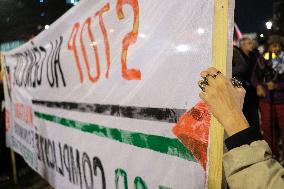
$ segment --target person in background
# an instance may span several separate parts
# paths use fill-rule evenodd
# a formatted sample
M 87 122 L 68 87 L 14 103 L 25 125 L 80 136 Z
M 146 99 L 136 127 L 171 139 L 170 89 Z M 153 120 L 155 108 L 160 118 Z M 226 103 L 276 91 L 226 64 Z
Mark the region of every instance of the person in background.
M 226 179 L 230 188 L 231 189 L 284 189 L 284 168 L 275 160 L 272 157 L 271 151 L 268 145 L 263 139 L 259 131 L 254 127 L 250 127 L 242 112 L 242 108 L 245 94 L 245 89 L 239 84 L 234 86 L 221 72 L 214 68 L 209 68 L 208 70 L 201 72 L 201 77 L 204 79 L 198 82 L 198 83 L 202 91 L 199 96 L 207 105 L 210 111 L 222 125 L 229 137 L 224 141 L 229 151 L 223 155 L 223 165 Z
M 259 104 L 258 97 L 256 92 L 256 88 L 252 85 L 251 80 L 252 72 L 255 65 L 257 61 L 257 56 L 254 52 L 255 47 L 254 44 L 253 40 L 247 37 L 243 37 L 239 42 L 239 49 L 238 47 L 234 47 L 233 51 L 232 72 L 232 76 L 236 78 L 243 83 L 243 87 L 244 87 L 246 91 L 246 95 L 244 101 L 243 113 L 251 126 L 256 128 L 259 129 Z
M 254 55 L 256 59 L 257 62 L 257 60 L 261 53 L 260 53 L 259 49 L 258 49 L 260 45 L 259 44 L 257 40 L 258 39 L 254 39 L 252 40 L 253 42 L 253 48 L 252 52 Z
M 283 41 L 282 37 L 273 35 L 268 40 L 268 45 L 266 51 L 263 56 L 260 57 L 258 62 L 255 67 L 253 72 L 252 81 L 253 85 L 257 88 L 257 94 L 260 98 L 261 124 L 261 129 L 262 129 L 264 138 L 271 148 L 274 155 L 279 159 L 279 153 L 277 147 L 276 132 L 275 132 L 277 125 L 280 130 L 281 139 L 282 143 L 282 151 L 284 151 L 284 64 Z

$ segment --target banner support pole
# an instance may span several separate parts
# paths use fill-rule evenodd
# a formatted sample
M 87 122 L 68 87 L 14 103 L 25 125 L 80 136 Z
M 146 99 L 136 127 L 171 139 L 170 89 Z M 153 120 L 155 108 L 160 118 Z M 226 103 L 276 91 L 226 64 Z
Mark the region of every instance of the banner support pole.
M 10 148 L 11 152 L 11 156 L 12 164 L 13 178 L 14 184 L 18 184 L 18 179 L 17 174 L 16 163 L 15 152 L 11 149 Z
M 228 32 L 228 28 L 229 24 L 228 20 L 229 14 L 229 0 L 214 0 L 214 19 L 213 42 L 213 66 L 220 70 L 224 74 L 226 74 L 227 58 Z M 222 181 L 222 168 L 223 146 L 224 130 L 221 124 L 217 121 L 215 117 L 212 116 L 211 122 L 210 133 L 209 165 L 208 188 L 211 189 L 220 189 Z

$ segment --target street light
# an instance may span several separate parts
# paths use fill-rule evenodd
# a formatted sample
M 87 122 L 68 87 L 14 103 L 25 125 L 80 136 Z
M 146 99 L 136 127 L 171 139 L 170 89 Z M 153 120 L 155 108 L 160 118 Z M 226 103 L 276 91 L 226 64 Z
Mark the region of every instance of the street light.
M 269 30 L 273 29 L 272 28 L 273 23 L 271 21 L 267 21 L 269 22 L 266 22 L 266 28 Z

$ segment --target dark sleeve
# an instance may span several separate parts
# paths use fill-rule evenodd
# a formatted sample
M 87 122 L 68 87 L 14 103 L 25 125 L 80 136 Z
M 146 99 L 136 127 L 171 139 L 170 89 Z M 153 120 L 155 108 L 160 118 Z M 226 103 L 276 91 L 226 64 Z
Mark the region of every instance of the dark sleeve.
M 281 92 L 284 88 L 284 73 L 280 74 L 276 83 L 277 85 L 277 89 L 275 90 L 281 90 Z
M 255 141 L 262 140 L 264 140 L 263 139 L 262 135 L 261 135 L 259 130 L 254 128 L 255 127 L 250 127 L 233 135 L 225 140 L 225 143 L 228 149 L 229 150 L 248 144 L 248 145 Z
M 259 85 L 263 85 L 264 75 L 265 64 L 263 58 L 259 58 L 255 65 L 253 70 L 252 73 L 251 82 L 254 87 L 257 87 Z

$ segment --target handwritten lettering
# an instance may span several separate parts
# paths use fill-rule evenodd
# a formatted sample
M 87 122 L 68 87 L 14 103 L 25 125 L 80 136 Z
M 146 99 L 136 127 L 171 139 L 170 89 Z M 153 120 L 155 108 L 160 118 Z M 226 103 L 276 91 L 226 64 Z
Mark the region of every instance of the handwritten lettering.
M 137 39 L 138 34 L 139 22 L 139 10 L 138 1 L 136 0 L 118 0 L 116 8 L 118 17 L 120 20 L 124 19 L 124 14 L 122 9 L 124 4 L 127 4 L 131 6 L 133 10 L 134 16 L 133 30 L 124 37 L 123 42 L 123 47 L 121 56 L 122 72 L 122 76 L 127 80 L 140 80 L 141 78 L 141 74 L 140 70 L 136 69 L 128 69 L 127 66 L 127 55 L 128 49 L 130 45 L 135 43 Z
M 15 114 L 16 118 L 17 118 L 25 122 L 26 124 L 33 125 L 33 116 L 32 107 L 28 105 L 16 103 L 15 105 L 14 103 L 15 110 Z
M 66 84 L 64 74 L 61 67 L 60 56 L 60 52 L 62 44 L 63 38 L 61 35 L 57 40 L 49 42 L 48 46 L 51 48 L 42 47 L 42 46 L 38 47 L 34 47 L 31 49 L 29 49 L 22 53 L 17 53 L 11 56 L 16 58 L 17 62 L 14 73 L 14 80 L 13 84 L 22 87 L 31 87 L 35 88 L 42 85 L 43 67 L 46 66 L 46 77 L 48 81 L 50 87 L 60 87 L 59 81 L 62 81 L 62 84 L 65 88 Z
M 74 56 L 77 68 L 79 74 L 80 82 L 83 83 L 84 81 L 84 76 L 81 63 L 78 52 L 76 41 L 78 32 L 80 31 L 79 42 L 80 40 L 80 48 L 82 52 L 84 61 L 88 76 L 89 81 L 95 83 L 99 81 L 101 71 L 100 70 L 100 61 L 97 44 L 93 33 L 91 27 L 92 18 L 88 17 L 81 26 L 81 24 L 77 22 L 73 25 L 73 27 L 68 43 L 68 50 L 72 51 Z M 127 65 L 127 53 L 130 46 L 136 43 L 138 35 L 139 25 L 139 7 L 138 0 L 118 0 L 116 6 L 116 12 L 119 20 L 125 19 L 123 9 L 124 5 L 128 5 L 132 7 L 134 19 L 133 26 L 131 32 L 127 33 L 124 37 L 122 41 L 121 62 L 121 69 L 122 77 L 126 80 L 141 80 L 141 71 L 138 69 L 129 69 Z M 103 36 L 104 45 L 105 49 L 106 61 L 106 69 L 105 76 L 108 80 L 109 76 L 109 71 L 111 66 L 110 57 L 110 43 L 109 43 L 107 30 L 103 18 L 103 14 L 110 10 L 110 3 L 106 3 L 102 8 L 95 13 L 95 17 L 98 17 L 100 29 Z M 91 42 L 95 58 L 96 70 L 96 75 L 91 75 L 91 68 L 90 70 L 91 63 L 90 58 L 90 54 L 87 54 L 86 49 L 83 38 L 83 35 L 85 30 L 87 31 L 89 39 Z

